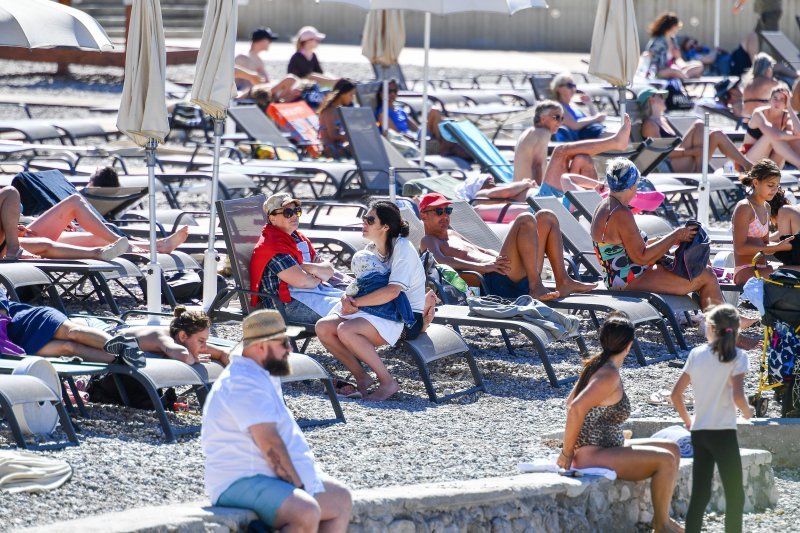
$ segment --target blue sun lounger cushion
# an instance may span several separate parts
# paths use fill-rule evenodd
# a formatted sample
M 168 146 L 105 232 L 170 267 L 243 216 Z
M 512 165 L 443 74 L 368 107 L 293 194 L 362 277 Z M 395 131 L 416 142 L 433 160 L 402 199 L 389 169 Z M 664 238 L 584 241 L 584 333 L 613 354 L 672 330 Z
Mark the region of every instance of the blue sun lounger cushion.
M 482 170 L 489 172 L 497 182 L 507 183 L 513 181 L 513 165 L 504 157 L 493 143 L 472 123 L 468 121 L 448 121 L 440 123 L 439 127 L 444 139 L 461 145 L 479 164 Z

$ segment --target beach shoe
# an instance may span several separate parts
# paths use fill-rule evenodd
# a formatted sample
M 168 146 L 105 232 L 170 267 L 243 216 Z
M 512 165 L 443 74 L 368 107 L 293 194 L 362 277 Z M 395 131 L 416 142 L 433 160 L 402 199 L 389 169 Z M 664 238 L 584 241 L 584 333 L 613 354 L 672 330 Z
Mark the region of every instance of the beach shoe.
M 117 363 L 124 364 L 137 368 L 141 368 L 145 366 L 146 362 L 144 354 L 140 350 L 137 342 L 135 338 L 122 335 L 117 335 L 108 341 L 104 346 L 104 350 L 109 353 L 113 354 L 117 356 Z
M 658 406 L 672 406 L 671 395 L 671 391 L 666 389 L 662 389 L 652 394 L 651 394 L 647 401 L 648 404 Z M 684 395 L 684 402 L 687 407 L 692 407 L 694 404 L 693 398 L 685 394 Z
M 356 384 L 347 381 L 339 378 L 334 378 L 333 381 L 335 391 L 338 396 L 349 399 L 358 399 L 362 398 L 362 394 L 358 392 Z

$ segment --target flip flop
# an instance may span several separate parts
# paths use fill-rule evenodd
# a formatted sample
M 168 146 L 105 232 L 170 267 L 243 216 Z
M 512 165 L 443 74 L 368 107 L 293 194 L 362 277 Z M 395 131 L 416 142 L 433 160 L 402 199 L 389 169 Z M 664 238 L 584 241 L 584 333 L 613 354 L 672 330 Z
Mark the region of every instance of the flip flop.
M 664 389 L 662 389 L 652 394 L 651 394 L 647 401 L 648 404 L 658 406 L 672 406 L 671 395 L 671 391 Z M 687 407 L 692 407 L 694 404 L 693 399 L 684 395 L 684 402 Z

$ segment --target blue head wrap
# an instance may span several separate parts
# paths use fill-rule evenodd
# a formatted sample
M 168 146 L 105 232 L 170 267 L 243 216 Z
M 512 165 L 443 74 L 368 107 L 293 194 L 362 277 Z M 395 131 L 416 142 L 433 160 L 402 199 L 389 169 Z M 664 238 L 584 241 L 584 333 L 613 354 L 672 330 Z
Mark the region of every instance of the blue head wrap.
M 612 192 L 620 192 L 631 188 L 639 179 L 640 175 L 639 171 L 635 165 L 631 164 L 627 169 L 618 166 L 612 170 L 606 173 L 606 179 L 609 187 Z

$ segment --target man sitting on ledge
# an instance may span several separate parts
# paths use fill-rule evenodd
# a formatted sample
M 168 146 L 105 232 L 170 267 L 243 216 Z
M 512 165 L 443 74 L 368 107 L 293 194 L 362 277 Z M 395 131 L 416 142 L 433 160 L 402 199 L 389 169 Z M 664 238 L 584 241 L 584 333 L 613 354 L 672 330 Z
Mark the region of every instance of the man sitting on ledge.
M 426 235 L 421 242 L 421 249 L 431 251 L 437 262 L 448 265 L 457 270 L 475 271 L 483 275 L 490 294 L 512 299 L 528 293 L 538 300 L 544 301 L 592 290 L 596 284 L 584 283 L 573 279 L 567 274 L 563 260 L 564 250 L 558 218 L 551 211 L 543 210 L 534 215 L 528 212 L 522 213 L 516 217 L 499 252 L 478 247 L 450 228 L 451 201 L 437 193 L 429 193 L 422 197 L 419 208 Z M 552 291 L 543 286 L 540 275 L 546 252 L 553 269 L 557 290 Z
M 322 473 L 299 427 L 283 401 L 280 377 L 290 373 L 288 359 L 290 348 L 289 337 L 298 334 L 301 328 L 287 328 L 278 310 L 259 310 L 248 315 L 243 322 L 243 348 L 241 356 L 235 356 L 214 384 L 204 406 L 201 435 L 202 445 L 205 456 L 205 480 L 206 490 L 213 505 L 252 509 L 264 523 L 276 530 L 345 532 L 349 521 L 352 504 L 350 493 L 344 486 Z

